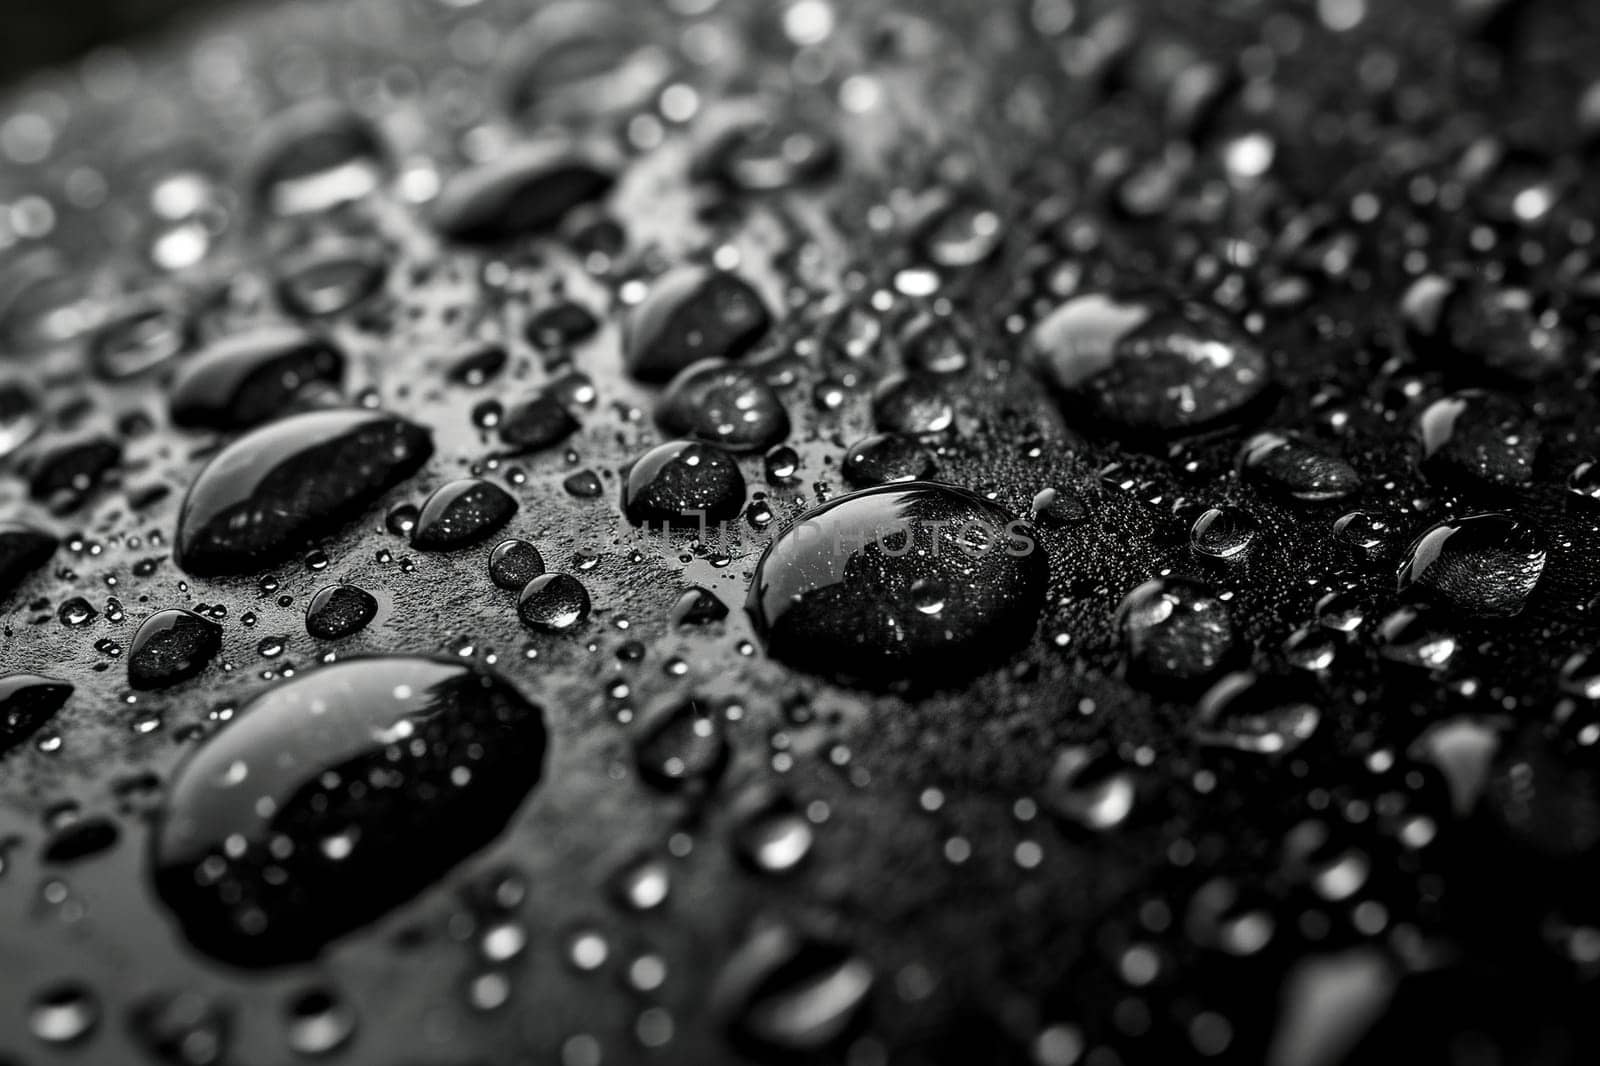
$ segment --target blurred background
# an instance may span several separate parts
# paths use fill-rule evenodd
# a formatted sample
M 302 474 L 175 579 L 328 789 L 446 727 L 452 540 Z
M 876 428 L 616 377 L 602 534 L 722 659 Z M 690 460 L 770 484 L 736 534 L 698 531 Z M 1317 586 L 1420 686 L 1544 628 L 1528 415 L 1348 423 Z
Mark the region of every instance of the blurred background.
M 0 86 L 10 86 L 32 70 L 69 60 L 96 47 L 134 34 L 153 31 L 188 14 L 221 7 L 232 0 L 0 0 Z

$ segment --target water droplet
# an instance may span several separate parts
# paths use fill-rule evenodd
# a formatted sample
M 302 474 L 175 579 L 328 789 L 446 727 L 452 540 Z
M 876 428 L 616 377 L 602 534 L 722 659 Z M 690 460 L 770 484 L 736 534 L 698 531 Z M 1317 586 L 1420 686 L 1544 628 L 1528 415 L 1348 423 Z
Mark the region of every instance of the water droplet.
M 1433 402 L 1418 417 L 1418 431 L 1423 447 L 1423 468 L 1431 477 L 1463 479 L 1495 485 L 1524 485 L 1532 480 L 1534 460 L 1543 438 L 1536 424 L 1524 414 L 1519 405 L 1504 396 L 1479 390 L 1465 390 Z
M 1194 551 L 1209 558 L 1228 559 L 1238 556 L 1249 548 L 1258 533 L 1259 525 L 1249 513 L 1237 507 L 1224 506 L 1209 508 L 1196 519 L 1190 532 L 1190 543 Z
M 141 623 L 130 644 L 128 655 L 128 683 L 135 689 L 165 688 L 201 673 L 221 648 L 221 627 L 211 620 L 186 609 L 172 608 L 157 612 Z
M 271 118 L 261 129 L 250 160 L 251 185 L 257 204 L 270 214 L 287 217 L 323 212 L 369 195 L 378 186 L 386 171 L 386 150 L 375 132 L 362 116 L 327 97 L 305 101 Z
M 288 410 L 298 398 L 317 385 L 337 388 L 344 371 L 344 356 L 329 341 L 291 326 L 265 326 L 219 340 L 185 363 L 170 392 L 170 415 L 176 425 L 219 430 L 241 430 L 266 422 Z
M 355 1014 L 345 1002 L 330 990 L 318 987 L 295 994 L 286 1006 L 286 1036 L 289 1047 L 298 1054 L 309 1057 L 319 1057 L 333 1054 L 346 1045 L 355 1034 L 357 1023 Z
M 524 624 L 534 629 L 549 632 L 563 632 L 584 621 L 590 612 L 590 599 L 586 588 L 574 576 L 558 573 L 547 573 L 533 579 L 520 593 L 518 605 L 519 616 Z
M 561 143 L 523 145 L 460 173 L 447 182 L 433 209 L 434 226 L 449 240 L 470 244 L 493 244 L 553 229 L 576 206 L 603 198 L 609 192 L 615 180 L 610 170 L 583 152 Z
M 190 345 L 192 331 L 187 317 L 178 309 L 160 304 L 150 303 L 125 311 L 99 327 L 90 339 L 88 349 L 89 362 L 96 374 L 107 381 L 119 381 L 151 371 L 175 358 Z
M 769 450 L 764 457 L 764 470 L 767 481 L 778 485 L 794 477 L 800 466 L 800 456 L 793 447 L 786 445 L 778 445 Z
M 459 661 L 393 657 L 347 660 L 273 687 L 245 704 L 226 726 L 202 744 L 176 774 L 153 839 L 152 860 L 158 892 L 190 940 L 203 951 L 239 966 L 271 966 L 314 958 L 327 943 L 403 904 L 498 836 L 542 774 L 546 739 L 543 712 L 494 675 Z
M 817 180 L 835 169 L 839 154 L 837 142 L 823 130 L 802 123 L 788 116 L 760 118 L 737 123 L 717 137 L 696 162 L 696 172 L 701 178 L 718 181 L 732 189 L 758 193 L 775 191 Z
M 1116 623 L 1123 637 L 1130 675 L 1147 684 L 1187 683 L 1200 680 L 1216 672 L 1235 651 L 1236 637 L 1228 607 L 1209 586 L 1184 578 L 1171 577 L 1148 581 L 1129 592 L 1117 609 Z
M 891 433 L 918 435 L 942 433 L 954 424 L 954 406 L 941 385 L 933 379 L 919 375 L 901 375 L 886 380 L 875 390 L 873 398 L 873 418 L 878 428 Z
M 1432 670 L 1443 669 L 1453 659 L 1459 648 L 1459 641 L 1448 632 L 1438 627 L 1437 620 L 1431 614 L 1405 606 L 1393 612 L 1380 623 L 1375 634 L 1380 654 L 1391 661 L 1406 665 Z
M 388 490 L 416 471 L 432 453 L 431 437 L 425 429 L 384 413 L 359 410 L 336 410 L 295 415 L 265 425 L 230 445 L 210 461 L 191 485 L 180 515 L 175 555 L 181 567 L 193 574 L 208 575 L 249 572 L 291 556 L 307 539 L 336 528 L 362 512 Z
M 1314 734 L 1321 721 L 1322 713 L 1296 686 L 1284 678 L 1240 672 L 1227 675 L 1217 681 L 1198 702 L 1195 723 L 1196 739 L 1203 745 L 1259 754 L 1283 754 L 1298 748 Z
M 724 522 L 737 517 L 745 504 L 745 482 L 736 463 L 727 453 L 712 445 L 686 441 L 675 441 L 659 445 L 628 466 L 623 475 L 623 509 L 629 521 L 637 525 L 665 523 L 676 526 L 694 526 Z
M 498 432 L 502 442 L 519 454 L 543 450 L 569 438 L 582 426 L 556 394 L 547 391 L 537 393 L 513 405 L 499 421 Z
M 1256 342 L 1217 308 L 1161 294 L 1141 294 L 1122 297 L 1088 294 L 1070 299 L 1036 327 L 1032 341 L 1041 370 L 1062 393 L 1069 407 L 1094 420 L 1125 432 L 1189 433 L 1220 421 L 1233 420 L 1264 393 L 1271 380 L 1267 357 Z
M 61 624 L 70 628 L 77 628 L 87 625 L 99 616 L 99 611 L 82 596 L 74 596 L 63 601 L 57 611 L 57 617 Z
M 74 686 L 66 682 L 30 673 L 8 673 L 0 676 L 0 755 L 5 754 L 29 739 L 63 707 L 74 691 Z
M 1429 273 L 1417 279 L 1402 297 L 1400 310 L 1408 345 L 1418 355 L 1446 369 L 1476 371 L 1478 375 L 1517 384 L 1532 383 L 1568 368 L 1573 340 L 1555 312 L 1540 305 L 1528 290 L 1480 279 L 1453 279 Z
M 1097 832 L 1113 829 L 1125 822 L 1133 810 L 1138 794 L 1137 784 L 1131 768 L 1112 753 L 1081 745 L 1073 745 L 1060 750 L 1052 764 L 1042 797 L 1046 806 L 1057 815 L 1085 829 Z
M 367 242 L 338 239 L 312 244 L 285 257 L 278 266 L 276 292 L 280 303 L 290 314 L 304 318 L 326 318 L 348 311 L 372 297 L 382 289 L 387 276 L 387 265 L 382 250 Z
M 613 874 L 610 885 L 613 896 L 627 909 L 644 912 L 656 909 L 666 902 L 671 889 L 671 876 L 669 867 L 659 856 L 647 854 L 629 861 Z
M 635 764 L 642 780 L 660 791 L 677 791 L 687 788 L 704 789 L 714 786 L 729 763 L 730 749 L 721 717 L 709 702 L 691 697 L 670 700 L 651 709 L 642 717 L 634 743 Z
M 728 608 L 712 591 L 699 586 L 695 586 L 686 590 L 671 609 L 670 618 L 673 626 L 702 626 L 722 621 L 728 614 Z
M 313 637 L 323 640 L 336 640 L 345 638 L 365 628 L 377 614 L 378 602 L 370 593 L 354 585 L 340 583 L 327 586 L 319 590 L 308 603 L 305 618 L 307 632 Z
M 545 572 L 545 563 L 541 554 L 533 544 L 523 540 L 511 539 L 502 542 L 492 551 L 489 562 L 489 573 L 494 584 L 499 588 L 519 592 L 531 581 Z
M 785 926 L 775 925 L 756 931 L 722 967 L 711 993 L 713 1004 L 735 1046 L 745 1053 L 765 1058 L 775 1055 L 818 1055 L 844 1042 L 861 1018 L 876 977 L 871 967 L 845 944 L 813 937 Z
M 800 807 L 788 793 L 766 789 L 756 789 L 742 797 L 737 805 L 730 843 L 735 856 L 750 869 L 767 874 L 785 874 L 797 868 L 810 853 L 814 840 L 813 829 Z
M 456 551 L 481 542 L 507 523 L 516 512 L 517 502 L 504 490 L 490 482 L 474 478 L 465 478 L 448 483 L 433 492 L 425 502 L 411 537 L 412 547 L 425 551 Z
M 50 985 L 35 994 L 30 1001 L 28 1011 L 29 1029 L 39 1041 L 53 1045 L 68 1045 L 76 1043 L 88 1037 L 99 1023 L 101 1011 L 98 999 L 88 987 L 75 981 L 65 981 Z
M 790 419 L 779 397 L 757 371 L 708 358 L 683 369 L 674 379 L 656 406 L 655 417 L 662 428 L 673 435 L 709 442 L 736 452 L 754 451 L 770 448 L 790 433 Z
M 1049 566 L 1023 523 L 1002 507 L 962 489 L 924 482 L 862 490 L 816 507 L 774 540 L 758 564 L 748 606 L 773 655 L 797 668 L 863 684 L 951 682 L 979 673 L 1015 650 L 1032 635 L 1043 600 Z M 933 615 L 918 609 L 917 582 L 931 582 L 946 591 L 942 609 Z
M 932 454 L 912 437 L 898 434 L 875 434 L 855 443 L 846 453 L 841 465 L 842 474 L 853 487 L 862 488 L 893 483 L 926 480 L 934 474 L 936 465 Z
M 1459 611 L 1474 617 L 1511 617 L 1520 613 L 1542 574 L 1546 557 L 1542 539 L 1532 527 L 1506 514 L 1479 514 L 1437 524 L 1422 533 L 1405 552 L 1398 578 L 1398 591 L 1426 594 Z
M 180 991 L 169 993 L 154 993 L 137 1000 L 130 1009 L 128 1018 L 130 1030 L 138 1044 L 152 1057 L 171 1066 L 216 1066 L 224 1061 L 229 1051 L 233 1025 L 233 1011 L 225 1003 L 207 994 L 193 991 Z
M 1360 488 L 1360 478 L 1353 468 L 1341 459 L 1294 435 L 1270 432 L 1253 435 L 1240 451 L 1239 464 L 1242 473 L 1269 488 L 1291 498 L 1307 502 L 1323 502 L 1348 496 Z
M 646 299 L 633 309 L 626 323 L 626 361 L 629 372 L 641 382 L 667 382 L 684 369 L 705 358 L 738 359 L 758 343 L 770 328 L 771 316 L 760 295 L 745 280 L 731 273 L 698 266 L 682 266 L 655 280 Z

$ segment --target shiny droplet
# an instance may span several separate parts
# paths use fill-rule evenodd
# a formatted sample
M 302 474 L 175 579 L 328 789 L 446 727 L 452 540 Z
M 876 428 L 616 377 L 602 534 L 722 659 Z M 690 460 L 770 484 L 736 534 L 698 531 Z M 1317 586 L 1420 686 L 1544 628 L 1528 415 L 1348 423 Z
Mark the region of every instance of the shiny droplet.
M 502 488 L 483 479 L 467 478 L 447 483 L 432 493 L 425 502 L 411 536 L 412 547 L 421 551 L 457 551 L 480 542 L 508 523 L 517 510 L 516 500 Z
M 205 742 L 176 773 L 152 840 L 151 860 L 160 897 L 196 948 L 237 966 L 269 966 L 314 959 L 328 942 L 369 923 L 414 896 L 498 836 L 542 774 L 546 737 L 543 713 L 497 677 L 461 662 L 408 658 L 369 658 L 336 663 L 267 690 L 242 706 L 231 722 Z
M 983 671 L 1013 652 L 1032 634 L 1043 599 L 1048 566 L 1025 524 L 1003 508 L 963 489 L 928 483 L 911 483 L 864 490 L 833 500 L 809 512 L 770 544 L 758 565 L 747 605 L 772 654 L 799 669 L 866 684 L 952 682 Z M 922 581 L 944 590 L 941 609 L 931 615 L 920 608 Z
M 1428 595 L 1449 607 L 1475 617 L 1513 617 L 1521 612 L 1544 570 L 1546 555 L 1543 539 L 1533 527 L 1506 514 L 1478 514 L 1437 524 L 1422 533 L 1404 554 L 1398 577 L 1398 591 Z

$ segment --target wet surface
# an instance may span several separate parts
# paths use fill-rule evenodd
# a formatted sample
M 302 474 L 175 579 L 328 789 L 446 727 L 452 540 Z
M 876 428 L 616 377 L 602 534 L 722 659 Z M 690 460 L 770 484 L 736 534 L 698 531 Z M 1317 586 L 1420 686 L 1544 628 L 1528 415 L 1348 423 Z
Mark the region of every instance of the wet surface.
M 1597 400 L 1600 13 L 1563 3 L 830 3 L 340 0 L 226 14 L 163 43 L 104 52 L 20 86 L 0 115 L 0 916 L 0 1063 L 518 1063 L 1092 1063 L 1593 1062 L 1600 934 L 1600 404 Z

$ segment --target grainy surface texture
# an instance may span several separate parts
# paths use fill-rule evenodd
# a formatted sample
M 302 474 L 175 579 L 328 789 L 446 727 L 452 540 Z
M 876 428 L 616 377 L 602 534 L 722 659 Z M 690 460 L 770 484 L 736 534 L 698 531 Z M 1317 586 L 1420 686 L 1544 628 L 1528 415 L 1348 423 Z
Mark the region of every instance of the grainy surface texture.
M 385 1066 L 771 1062 L 877 1064 L 1593 1063 L 1600 942 L 1600 444 L 1598 425 L 1600 6 L 1557 2 L 1073 2 L 326 0 L 218 13 L 163 42 L 106 51 L 18 84 L 0 116 L 0 1063 L 279 1063 L 306 1057 Z

